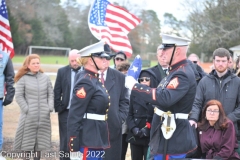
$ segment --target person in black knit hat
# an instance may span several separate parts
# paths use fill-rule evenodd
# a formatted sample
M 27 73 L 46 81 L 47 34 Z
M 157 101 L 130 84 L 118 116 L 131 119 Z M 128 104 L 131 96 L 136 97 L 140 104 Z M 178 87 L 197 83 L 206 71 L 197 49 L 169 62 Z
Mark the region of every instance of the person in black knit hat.
M 127 140 L 130 144 L 131 152 L 131 156 L 132 160 L 143 160 L 143 158 L 146 160 L 147 158 L 148 144 L 150 140 L 150 133 L 151 123 L 153 115 L 153 108 L 152 104 L 148 103 L 147 103 L 141 99 L 135 96 L 131 96 L 130 100 L 129 113 L 127 119 L 127 124 L 129 131 L 127 138 Z M 149 72 L 145 71 L 142 71 L 138 80 L 140 84 L 144 84 L 145 85 L 150 86 L 150 76 Z

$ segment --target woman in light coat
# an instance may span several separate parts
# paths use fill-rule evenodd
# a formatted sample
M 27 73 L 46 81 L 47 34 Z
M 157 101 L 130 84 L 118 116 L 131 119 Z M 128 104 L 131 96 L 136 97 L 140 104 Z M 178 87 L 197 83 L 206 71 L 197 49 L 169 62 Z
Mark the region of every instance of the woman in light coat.
M 25 156 L 35 155 L 34 160 L 40 159 L 41 151 L 45 150 L 49 150 L 51 146 L 51 131 L 50 114 L 53 110 L 53 90 L 52 85 L 50 79 L 40 68 L 40 57 L 36 54 L 32 54 L 27 56 L 22 67 L 18 71 L 15 77 L 16 87 L 16 92 L 15 97 L 18 104 L 21 110 L 21 113 L 17 130 L 15 137 L 14 146 L 14 150 L 19 150 L 23 151 L 28 154 L 24 154 L 25 155 L 24 159 L 29 159 Z M 29 154 L 30 152 L 34 152 L 36 154 Z

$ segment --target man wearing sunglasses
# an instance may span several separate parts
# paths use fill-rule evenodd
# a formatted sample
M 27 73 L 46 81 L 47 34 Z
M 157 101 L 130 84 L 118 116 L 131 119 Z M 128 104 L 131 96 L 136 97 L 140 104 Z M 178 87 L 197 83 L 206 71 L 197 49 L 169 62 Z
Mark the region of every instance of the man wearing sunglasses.
M 187 51 L 190 40 L 183 38 L 165 34 L 161 34 L 162 38 L 162 45 L 158 48 L 162 50 L 161 54 L 166 57 L 166 61 L 169 65 L 169 75 L 162 80 L 158 86 L 158 88 L 151 88 L 134 81 L 133 77 L 127 76 L 125 86 L 132 90 L 131 96 L 136 96 L 145 101 L 155 105 L 153 118 L 151 126 L 150 141 L 149 145 L 151 153 L 155 160 L 164 160 L 170 158 L 185 158 L 187 153 L 196 149 L 197 147 L 196 140 L 192 128 L 187 119 L 192 107 L 196 91 L 196 86 L 197 86 L 194 73 L 191 67 L 187 61 Z
M 124 62 L 126 62 L 127 58 L 126 54 L 122 51 L 118 51 L 120 52 L 117 52 L 113 60 L 114 64 L 114 68 L 115 68 L 120 64 Z
M 129 105 L 129 98 L 128 89 L 124 87 L 125 81 L 125 75 L 124 75 L 115 69 L 114 69 L 108 66 L 110 66 L 110 59 L 107 59 L 107 66 L 99 72 L 99 75 L 102 76 L 103 81 L 104 85 L 108 91 L 110 97 L 111 97 L 109 105 L 108 117 L 107 121 L 110 135 L 109 138 L 111 147 L 110 148 L 105 150 L 104 160 L 121 160 L 122 132 L 122 125 L 125 121 L 127 117 Z M 106 51 L 110 56 L 111 57 L 112 56 L 110 46 L 106 44 L 104 46 L 105 53 Z
M 196 79 L 197 83 L 206 75 L 206 74 L 199 64 L 200 64 L 199 58 L 198 55 L 197 55 L 194 53 L 193 53 L 188 56 L 188 60 L 192 62 L 193 64 L 190 65 L 195 68 L 192 69 L 195 70 L 196 70 L 198 75 L 196 75 L 200 78 Z

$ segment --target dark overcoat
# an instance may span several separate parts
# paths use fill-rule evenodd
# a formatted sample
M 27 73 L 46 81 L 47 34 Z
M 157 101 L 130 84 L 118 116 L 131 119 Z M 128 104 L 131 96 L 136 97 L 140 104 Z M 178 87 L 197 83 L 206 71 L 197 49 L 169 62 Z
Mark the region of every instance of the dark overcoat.
M 149 140 L 150 140 L 150 136 L 144 136 L 140 138 L 139 136 L 134 136 L 132 129 L 136 127 L 140 129 L 146 127 L 146 122 L 152 123 L 148 121 L 150 120 L 148 119 L 152 119 L 153 113 L 153 107 L 150 103 L 146 103 L 144 100 L 140 99 L 137 97 L 131 97 L 129 109 L 129 111 L 127 119 L 127 124 L 129 131 L 128 135 L 127 136 L 127 140 L 128 142 L 136 145 L 147 146 L 148 146 Z
M 121 155 L 122 131 L 122 125 L 125 121 L 127 117 L 129 105 L 129 101 L 128 90 L 125 86 L 125 75 L 118 71 L 109 67 L 107 71 L 107 76 L 104 84 L 106 87 L 111 98 L 110 101 L 111 105 L 110 103 L 108 118 L 107 123 L 108 121 L 110 136 L 110 143 L 111 147 L 108 149 L 106 149 L 105 160 L 119 160 L 121 159 Z
M 70 98 L 71 80 L 71 69 L 69 65 L 68 65 L 58 69 L 57 75 L 54 88 L 54 104 L 55 112 L 59 112 L 59 113 L 65 110 L 68 106 Z

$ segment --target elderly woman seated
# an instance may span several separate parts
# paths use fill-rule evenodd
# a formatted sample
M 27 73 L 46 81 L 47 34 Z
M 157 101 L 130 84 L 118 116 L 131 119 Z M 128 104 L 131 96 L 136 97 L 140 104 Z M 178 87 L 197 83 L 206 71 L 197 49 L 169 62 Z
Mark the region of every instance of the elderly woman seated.
M 227 118 L 223 109 L 222 105 L 219 101 L 215 100 L 212 100 L 208 101 L 202 113 L 202 119 L 200 123 L 198 124 L 199 136 L 201 150 L 203 154 L 202 158 L 213 159 L 225 159 L 227 160 L 240 159 L 240 157 L 236 151 L 234 150 L 239 147 L 238 146 L 235 129 L 233 124 L 232 121 Z

